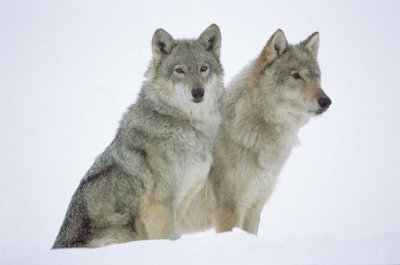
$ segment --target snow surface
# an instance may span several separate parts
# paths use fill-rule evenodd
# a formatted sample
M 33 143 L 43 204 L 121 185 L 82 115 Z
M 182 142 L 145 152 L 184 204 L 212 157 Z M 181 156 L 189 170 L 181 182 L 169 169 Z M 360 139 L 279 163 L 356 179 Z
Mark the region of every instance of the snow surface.
M 279 243 L 266 240 L 246 233 L 236 228 L 233 232 L 222 233 L 217 235 L 211 232 L 185 236 L 177 241 L 163 240 L 142 241 L 109 246 L 96 249 L 69 249 L 42 251 L 30 256 L 18 258 L 4 264 L 14 265 L 30 264 L 34 265 L 49 264 L 67 265 L 74 264 L 94 264 L 98 265 L 121 264 L 300 264 L 395 264 L 400 258 L 400 254 L 398 250 L 400 246 L 400 234 L 396 235 L 371 238 L 357 241 L 338 241 L 333 238 L 314 238 L 299 240 L 288 240 Z
M 400 107 L 399 71 L 400 53 L 400 0 L 375 1 L 259 0 L 236 1 L 228 0 L 113 1 L 95 0 L 0 0 L 0 175 L 0 264 L 160 264 L 202 264 L 325 263 L 368 264 L 399 263 L 400 203 Z M 222 35 L 221 61 L 224 67 L 226 83 L 259 53 L 277 27 L 283 29 L 290 44 L 299 42 L 315 31 L 321 32 L 318 58 L 322 73 L 322 87 L 334 102 L 329 110 L 320 117 L 311 120 L 299 133 L 301 146 L 295 148 L 281 173 L 276 189 L 263 210 L 258 238 L 239 231 L 218 235 L 211 232 L 185 236 L 178 241 L 155 241 L 135 242 L 98 249 L 49 251 L 59 230 L 72 194 L 94 159 L 112 140 L 122 114 L 135 100 L 144 79 L 143 75 L 151 58 L 151 38 L 155 30 L 161 26 L 176 38 L 193 38 L 212 23 L 219 24 Z

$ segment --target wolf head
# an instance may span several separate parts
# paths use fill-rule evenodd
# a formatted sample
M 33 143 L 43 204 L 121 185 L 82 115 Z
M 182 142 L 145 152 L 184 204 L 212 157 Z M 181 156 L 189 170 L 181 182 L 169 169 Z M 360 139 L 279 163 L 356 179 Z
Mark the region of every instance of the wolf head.
M 223 91 L 223 70 L 219 60 L 220 56 L 221 40 L 221 34 L 218 26 L 212 23 L 197 39 L 187 40 L 176 40 L 168 33 L 162 29 L 157 29 L 153 35 L 152 46 L 153 58 L 146 75 L 153 88 L 151 92 L 153 97 L 157 97 L 157 100 L 161 100 L 170 105 L 189 111 L 193 111 L 193 108 L 205 108 L 200 105 L 215 105 L 222 95 Z
M 270 89 L 268 94 L 273 96 L 276 101 L 283 103 L 291 112 L 302 112 L 306 115 L 314 115 L 321 114 L 329 108 L 331 101 L 321 88 L 321 76 L 319 67 L 317 61 L 317 57 L 319 41 L 319 33 L 314 31 L 307 39 L 296 45 L 289 45 L 283 31 L 278 29 L 268 41 L 257 60 L 256 64 L 261 75 L 260 79 L 261 87 Z

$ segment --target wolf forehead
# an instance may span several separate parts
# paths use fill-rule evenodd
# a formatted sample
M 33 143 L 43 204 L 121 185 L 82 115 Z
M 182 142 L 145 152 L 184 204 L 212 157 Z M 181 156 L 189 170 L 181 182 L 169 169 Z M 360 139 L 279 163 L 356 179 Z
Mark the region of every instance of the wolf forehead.
M 320 69 L 317 61 L 307 49 L 301 44 L 295 45 L 289 45 L 289 48 L 282 54 L 281 59 L 286 61 L 287 64 L 281 65 L 280 70 L 289 72 L 294 70 L 295 71 L 304 71 L 307 75 L 319 77 L 320 75 Z
M 222 71 L 222 67 L 220 63 L 218 58 L 216 58 L 214 54 L 206 50 L 206 48 L 196 40 L 176 40 L 175 45 L 170 54 L 169 54 L 163 58 L 162 63 L 171 66 L 182 64 L 190 66 L 195 66 L 198 64 L 204 63 L 212 67 L 214 72 Z

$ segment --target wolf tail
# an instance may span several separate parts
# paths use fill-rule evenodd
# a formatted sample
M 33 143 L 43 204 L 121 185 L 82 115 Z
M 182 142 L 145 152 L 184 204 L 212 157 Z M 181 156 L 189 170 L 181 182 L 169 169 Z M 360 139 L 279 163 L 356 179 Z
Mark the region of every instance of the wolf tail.
M 51 249 L 63 248 L 80 247 L 85 247 L 90 239 L 91 229 L 91 225 L 90 220 L 87 215 L 85 210 L 85 206 L 83 201 L 79 194 L 79 189 L 74 195 L 69 207 L 63 223 L 61 227 L 58 235 Z

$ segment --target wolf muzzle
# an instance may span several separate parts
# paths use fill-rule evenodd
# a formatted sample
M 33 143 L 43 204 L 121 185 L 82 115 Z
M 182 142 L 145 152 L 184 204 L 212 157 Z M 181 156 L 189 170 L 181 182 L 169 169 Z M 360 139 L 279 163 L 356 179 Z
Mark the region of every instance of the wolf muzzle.
M 191 90 L 191 92 L 193 99 L 192 101 L 196 103 L 200 103 L 203 100 L 205 92 L 203 88 L 195 88 Z
M 325 110 L 326 109 L 330 107 L 328 106 L 330 106 L 332 102 L 330 98 L 326 96 L 322 97 L 321 96 L 318 100 L 318 103 L 321 108 Z
M 317 100 L 320 107 L 320 109 L 315 113 L 320 114 L 321 114 L 327 110 L 332 103 L 331 99 L 327 96 L 323 96 L 321 97 Z

